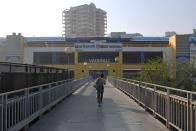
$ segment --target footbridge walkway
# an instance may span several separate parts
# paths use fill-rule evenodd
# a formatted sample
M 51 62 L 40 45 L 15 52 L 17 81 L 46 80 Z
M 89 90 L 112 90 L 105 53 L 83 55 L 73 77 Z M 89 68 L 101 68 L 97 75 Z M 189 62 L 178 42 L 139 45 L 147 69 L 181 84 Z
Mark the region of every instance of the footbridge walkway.
M 89 80 L 89 76 L 78 80 L 68 80 L 55 82 L 34 87 L 0 94 L 0 131 L 15 131 L 19 130 L 40 131 L 97 131 L 162 131 L 173 130 L 196 131 L 196 108 L 195 97 L 196 93 L 147 83 L 131 80 L 112 78 L 108 78 L 107 83 L 105 87 L 103 103 L 101 107 L 98 106 L 96 100 L 96 91 L 93 86 L 94 82 Z

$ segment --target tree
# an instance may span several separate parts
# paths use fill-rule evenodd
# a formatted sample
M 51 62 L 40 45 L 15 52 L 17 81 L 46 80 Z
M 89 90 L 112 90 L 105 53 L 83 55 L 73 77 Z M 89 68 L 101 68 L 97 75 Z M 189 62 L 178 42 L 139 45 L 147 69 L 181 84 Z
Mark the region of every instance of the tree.
M 176 79 L 176 87 L 182 89 L 188 90 L 192 90 L 194 83 L 194 78 L 196 78 L 196 68 L 193 61 L 189 62 L 189 61 L 186 62 L 177 64 L 176 75 L 177 76 L 179 76 Z
M 195 81 L 196 79 L 196 69 L 195 62 L 193 61 L 187 61 L 182 63 L 178 63 L 176 67 L 176 79 L 172 78 L 173 68 L 171 68 L 171 66 L 164 62 L 159 58 L 155 58 L 157 59 L 150 59 L 144 66 L 141 72 L 138 73 L 137 77 L 135 77 L 135 79 L 146 82 L 151 83 L 168 86 L 182 89 L 187 90 L 193 90 L 194 87 L 196 91 Z
M 170 77 L 172 76 L 171 73 L 173 73 L 170 67 L 167 63 L 162 61 L 162 59 L 158 57 L 158 58 L 153 59 L 149 59 L 147 63 L 144 66 L 141 72 L 139 72 L 137 77 L 135 78 L 138 80 L 144 81 L 146 82 L 158 84 L 168 86 L 173 86 L 174 80 Z

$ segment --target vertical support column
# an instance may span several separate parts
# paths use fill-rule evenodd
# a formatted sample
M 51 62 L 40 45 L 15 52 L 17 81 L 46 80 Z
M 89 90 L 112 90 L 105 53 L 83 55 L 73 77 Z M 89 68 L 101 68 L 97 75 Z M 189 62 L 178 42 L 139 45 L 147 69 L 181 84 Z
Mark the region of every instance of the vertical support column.
M 29 90 L 27 90 L 29 89 L 25 90 L 25 109 L 26 107 L 25 114 L 25 118 L 28 118 L 29 116 L 29 110 L 30 112 L 29 103 L 30 105 L 29 100 Z M 29 127 L 29 123 L 26 123 L 25 128 L 24 126 L 23 131 L 27 131 Z
M 77 70 L 78 64 L 78 52 L 76 50 L 74 53 L 74 66 L 75 64 L 74 69 L 74 78 L 77 79 L 79 78 L 80 73 L 78 72 L 81 72 Z
M 41 110 L 43 106 L 43 97 L 42 86 L 40 86 L 39 89 L 40 94 L 39 95 L 39 110 Z M 39 119 L 41 119 L 42 115 L 43 114 L 40 114 Z
M 169 126 L 170 118 L 170 89 L 167 89 L 167 97 L 166 101 L 167 99 L 166 112 L 167 114 L 166 115 L 167 119 L 166 124 L 167 128 L 170 129 L 170 124 Z
M 49 103 L 52 103 L 52 93 L 51 84 L 47 85 L 49 86 Z M 56 85 L 57 87 L 57 82 Z M 50 110 L 50 109 L 49 108 L 49 110 Z
M 68 81 L 70 78 L 70 54 L 68 52 L 67 56 L 68 62 L 67 66 L 68 72 Z
M 141 64 L 144 64 L 145 59 L 144 61 L 145 58 L 144 57 L 144 52 L 141 52 Z
M 9 72 L 13 71 L 12 70 L 12 65 L 13 64 L 9 63 Z
M 25 64 L 25 72 L 28 72 L 28 66 L 29 65 Z
M 118 77 L 122 78 L 123 66 L 122 68 L 123 60 L 123 54 L 121 49 L 119 52 L 119 59 L 118 66 L 119 64 L 118 69 L 119 74 Z
M 2 97 L 3 101 L 3 123 L 4 121 L 3 125 L 2 125 L 4 130 L 2 131 L 7 131 L 7 103 L 8 99 L 7 95 L 5 95 Z
M 192 98 L 192 94 L 190 94 L 190 100 L 189 98 L 190 106 L 189 104 L 190 112 L 190 131 L 194 130 L 193 129 L 193 108 L 192 103 L 193 99 Z
M 141 81 L 139 81 L 139 82 L 138 86 L 139 84 L 138 89 L 138 99 L 137 97 L 138 101 L 141 101 L 141 90 L 140 92 L 141 86 Z
M 26 115 L 24 116 L 28 117 L 29 113 L 29 89 L 28 89 L 26 90 L 25 91 L 25 96 L 26 102 L 25 100 L 26 104 L 25 102 L 26 106 L 26 112 L 25 110 Z

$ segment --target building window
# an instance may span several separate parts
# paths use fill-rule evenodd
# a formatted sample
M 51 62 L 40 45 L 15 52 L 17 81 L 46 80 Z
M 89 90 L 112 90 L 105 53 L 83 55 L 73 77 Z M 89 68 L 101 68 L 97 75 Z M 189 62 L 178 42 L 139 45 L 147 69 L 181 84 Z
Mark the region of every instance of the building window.
M 52 64 L 52 54 L 49 52 L 34 52 L 34 64 Z
M 144 63 L 146 63 L 150 60 L 157 59 L 158 58 L 163 59 L 163 52 L 144 52 Z
M 141 64 L 141 53 L 139 52 L 123 52 L 123 64 Z
M 141 69 L 133 70 L 135 69 L 132 69 L 128 70 L 123 70 L 123 78 L 126 78 L 131 79 L 135 77 L 137 77 L 138 73 L 142 70 Z
M 34 52 L 34 64 L 57 64 L 59 65 L 66 64 L 70 63 L 68 64 L 74 64 L 74 53 L 70 54 L 69 56 L 65 54 L 67 53 L 63 52 Z

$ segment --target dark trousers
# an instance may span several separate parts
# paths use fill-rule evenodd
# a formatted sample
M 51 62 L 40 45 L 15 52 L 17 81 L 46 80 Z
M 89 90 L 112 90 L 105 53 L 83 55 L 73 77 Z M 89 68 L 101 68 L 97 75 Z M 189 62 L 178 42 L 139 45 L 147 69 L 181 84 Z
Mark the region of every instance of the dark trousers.
M 97 90 L 97 101 L 98 103 L 102 103 L 103 95 L 103 90 Z

